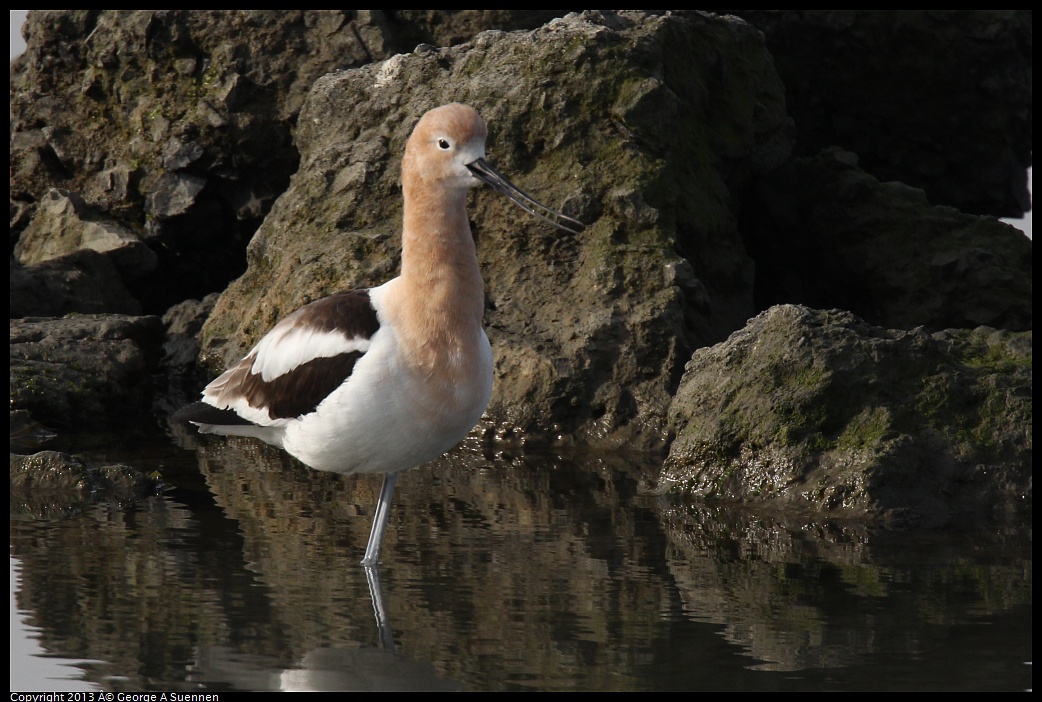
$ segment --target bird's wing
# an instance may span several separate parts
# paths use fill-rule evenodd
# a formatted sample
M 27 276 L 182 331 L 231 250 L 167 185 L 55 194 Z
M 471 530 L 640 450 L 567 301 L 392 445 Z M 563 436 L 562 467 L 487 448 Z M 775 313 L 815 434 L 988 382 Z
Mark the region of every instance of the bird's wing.
M 240 362 L 210 383 L 203 391 L 203 402 L 187 407 L 175 414 L 175 418 L 210 425 L 241 425 L 246 423 L 264 426 L 278 425 L 312 412 L 332 392 L 342 385 L 350 376 L 358 359 L 368 351 L 371 339 L 379 327 L 378 316 L 371 303 L 368 289 L 341 292 L 306 305 L 278 323 Z

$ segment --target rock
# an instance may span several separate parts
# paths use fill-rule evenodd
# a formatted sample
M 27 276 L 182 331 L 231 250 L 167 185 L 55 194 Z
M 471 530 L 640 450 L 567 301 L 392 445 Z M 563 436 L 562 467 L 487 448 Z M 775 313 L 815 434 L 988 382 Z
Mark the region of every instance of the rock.
M 203 177 L 185 173 L 168 172 L 162 175 L 156 182 L 146 198 L 145 205 L 146 213 L 161 220 L 168 219 L 187 213 L 195 204 L 207 181 Z
M 518 212 L 494 192 L 477 192 L 470 213 L 477 230 L 479 258 L 487 286 L 487 324 L 496 359 L 495 389 L 486 417 L 490 432 L 518 441 L 569 440 L 636 447 L 661 447 L 665 438 L 665 411 L 682 363 L 693 347 L 720 339 L 752 313 L 751 268 L 725 194 L 759 169 L 778 167 L 789 125 L 783 110 L 783 93 L 757 32 L 741 21 L 700 14 L 675 15 L 585 13 L 556 20 L 531 33 L 483 33 L 471 44 L 398 56 L 379 64 L 325 76 L 316 83 L 302 111 L 297 136 L 302 166 L 248 247 L 248 271 L 223 293 L 203 331 L 203 355 L 216 371 L 240 357 L 280 318 L 307 302 L 340 289 L 382 283 L 396 274 L 400 231 L 399 161 L 414 122 L 428 107 L 457 100 L 476 106 L 489 124 L 491 160 L 521 186 L 590 225 L 581 237 L 567 236 Z M 697 267 L 685 263 L 678 251 L 697 253 Z M 716 68 L 721 60 L 731 66 L 725 78 Z M 677 73 L 667 69 L 679 61 L 688 68 Z
M 731 10 L 762 31 L 786 88 L 787 107 L 798 129 L 796 156 L 810 156 L 835 145 L 859 155 L 864 169 L 883 181 L 900 181 L 925 191 L 932 204 L 953 206 L 968 213 L 1020 218 L 1031 207 L 1026 172 L 1032 161 L 1032 14 L 1030 10 L 912 10 L 899 12 Z
M 139 277 L 156 269 L 157 255 L 131 230 L 92 211 L 78 194 L 58 189 L 51 189 L 39 204 L 33 217 L 19 238 L 14 250 L 16 260 L 27 266 L 59 258 L 84 249 L 89 249 L 106 255 L 125 276 Z
M 582 237 L 562 236 L 488 191 L 475 192 L 470 208 L 487 285 L 487 324 L 496 356 L 496 390 L 482 429 L 486 438 L 662 449 L 669 441 L 667 410 L 692 350 L 722 341 L 760 310 L 780 302 L 849 309 L 875 325 L 924 332 L 983 325 L 1017 331 L 1031 326 L 1031 243 L 988 218 L 974 218 L 935 203 L 996 214 L 1025 206 L 1016 182 L 1030 158 L 1030 12 L 1021 11 L 912 11 L 879 15 L 855 11 L 739 11 L 764 33 L 735 17 L 695 12 L 589 12 L 548 21 L 547 11 L 32 11 L 25 29 L 29 50 L 11 65 L 10 246 L 22 253 L 59 246 L 57 257 L 24 266 L 12 260 L 12 317 L 108 312 L 158 314 L 227 287 L 201 336 L 205 365 L 218 371 L 293 308 L 337 289 L 383 282 L 397 273 L 400 197 L 397 168 L 405 139 L 419 115 L 436 104 L 457 100 L 474 103 L 490 123 L 490 159 L 526 189 L 591 225 Z M 97 388 L 77 376 L 57 385 L 47 411 L 66 425 L 113 419 L 99 408 Z M 122 258 L 137 245 L 97 251 L 84 245 L 83 230 L 98 224 L 102 240 L 130 231 L 158 256 L 155 262 Z M 167 347 L 167 389 L 179 383 L 196 341 L 177 331 Z M 16 357 L 12 395 L 25 399 L 27 377 Z
M 417 45 L 425 44 L 441 47 L 459 44 L 472 39 L 483 31 L 493 29 L 501 31 L 531 30 L 567 13 L 562 10 L 473 10 L 451 11 L 425 10 L 396 10 L 387 19 L 389 26 L 396 36 L 396 42 L 403 51 L 412 51 Z
M 32 11 L 25 26 L 27 49 L 11 73 L 11 186 L 13 200 L 40 202 L 53 187 L 78 194 L 94 211 L 115 214 L 119 223 L 146 236 L 160 259 L 157 270 L 131 287 L 148 313 L 160 313 L 172 304 L 219 290 L 244 271 L 243 253 L 247 242 L 299 163 L 292 137 L 299 111 L 313 82 L 326 73 L 379 61 L 415 46 L 416 36 L 427 42 L 453 41 L 503 22 L 503 27 L 539 26 L 547 15 L 520 11 L 400 12 L 392 17 L 381 11 L 299 10 L 188 11 L 181 10 L 92 11 Z
M 937 332 L 889 330 L 869 325 L 848 312 L 782 305 L 763 312 L 723 343 L 694 353 L 668 414 L 676 435 L 662 474 L 663 486 L 708 499 L 755 504 L 761 509 L 793 510 L 893 523 L 909 522 L 932 524 L 988 518 L 1021 519 L 1031 511 L 1032 394 L 1031 335 L 986 328 Z
M 10 365 L 11 411 L 25 409 L 34 419 L 56 429 L 116 427 L 139 421 L 141 413 L 150 407 L 152 392 L 152 375 L 157 363 L 162 335 L 161 321 L 156 317 L 134 317 L 119 315 L 78 315 L 62 318 L 27 318 L 10 322 Z
M 1018 331 L 1032 328 L 1032 242 L 1018 230 L 991 217 L 974 217 L 947 207 L 931 206 L 923 192 L 900 183 L 883 183 L 857 166 L 856 156 L 843 150 L 827 149 L 811 158 L 796 158 L 769 175 L 756 178 L 749 200 L 758 204 L 743 211 L 742 229 L 751 254 L 757 263 L 756 302 L 759 309 L 783 302 L 805 304 L 814 308 L 844 308 L 880 326 L 909 329 L 922 325 L 933 331 L 951 327 L 973 328 L 982 325 Z
M 75 313 L 86 314 L 106 313 L 125 314 L 140 314 L 141 306 L 122 282 L 119 272 L 108 257 L 91 249 L 81 250 L 31 266 L 22 266 L 12 257 L 10 261 L 10 319 L 37 316 L 58 316 Z
M 10 454 L 11 511 L 55 520 L 64 514 L 71 514 L 89 504 L 98 502 L 135 500 L 156 492 L 160 485 L 156 478 L 146 476 L 132 467 L 123 464 L 107 465 L 87 464 L 69 454 L 53 451 L 44 451 L 26 456 Z
M 162 363 L 166 370 L 175 373 L 185 373 L 194 370 L 200 349 L 198 339 L 202 327 L 217 301 L 219 295 L 215 294 L 205 297 L 202 301 L 188 300 L 169 309 L 162 319 L 166 332 L 166 340 L 163 345 L 163 354 Z
M 166 382 L 166 389 L 158 394 L 154 408 L 161 415 L 170 415 L 186 405 L 199 399 L 199 391 L 211 378 L 205 375 L 197 362 L 200 351 L 199 332 L 217 301 L 218 295 L 214 293 L 201 300 L 187 300 L 170 308 L 162 319 L 166 333 L 159 365 Z
M 16 410 L 10 412 L 10 448 L 12 453 L 22 453 L 39 447 L 57 436 L 57 435 L 32 418 L 26 410 Z

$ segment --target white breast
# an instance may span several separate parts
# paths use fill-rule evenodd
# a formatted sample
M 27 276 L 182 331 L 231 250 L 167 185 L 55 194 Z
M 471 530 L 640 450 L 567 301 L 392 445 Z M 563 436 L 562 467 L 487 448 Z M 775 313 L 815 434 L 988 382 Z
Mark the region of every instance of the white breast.
M 381 326 L 371 339 L 367 352 L 357 363 L 350 378 L 319 405 L 315 412 L 298 421 L 290 422 L 285 431 L 283 446 L 289 453 L 315 469 L 343 473 L 381 473 L 405 469 L 433 460 L 457 444 L 478 422 L 489 400 L 492 386 L 492 352 L 485 331 L 475 327 L 471 358 L 461 359 L 466 371 L 463 380 L 420 376 L 405 363 L 394 326 L 381 316 Z M 382 286 L 371 291 L 374 306 L 380 311 Z

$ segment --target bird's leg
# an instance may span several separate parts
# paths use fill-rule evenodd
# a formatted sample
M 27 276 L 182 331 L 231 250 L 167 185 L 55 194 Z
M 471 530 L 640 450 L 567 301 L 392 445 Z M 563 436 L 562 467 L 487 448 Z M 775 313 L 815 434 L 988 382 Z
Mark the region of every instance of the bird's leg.
M 383 597 L 382 586 L 378 564 L 373 567 L 365 567 L 366 574 L 372 600 L 381 643 L 383 650 L 394 652 L 395 648 L 392 629 L 387 615 Z
M 383 536 L 387 526 L 393 493 L 398 476 L 398 472 L 385 474 L 373 521 L 372 529 L 364 557 L 360 564 L 369 567 L 373 567 L 379 565 L 379 554 Z

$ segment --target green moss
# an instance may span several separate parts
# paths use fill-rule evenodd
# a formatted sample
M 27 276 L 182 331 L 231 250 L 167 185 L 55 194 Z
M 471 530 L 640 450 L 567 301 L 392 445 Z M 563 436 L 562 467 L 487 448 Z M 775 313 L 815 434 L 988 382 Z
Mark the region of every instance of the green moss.
M 916 414 L 923 420 L 928 421 L 934 417 L 946 417 L 950 412 L 950 406 L 951 394 L 948 377 L 943 375 L 929 375 L 923 378 L 919 392 L 915 395 L 914 404 Z
M 892 420 L 889 410 L 884 407 L 867 407 L 850 421 L 835 442 L 836 447 L 843 450 L 868 449 L 879 445 L 891 430 Z
M 987 338 L 980 338 L 981 334 L 976 334 L 967 339 L 967 345 L 961 348 L 960 360 L 969 367 L 990 373 L 1012 373 L 1019 370 L 1032 368 L 1032 358 L 1031 354 L 1021 355 L 1011 353 L 1008 347 L 999 339 Z
M 767 358 L 762 361 L 763 370 L 760 374 L 759 380 L 766 392 L 812 390 L 824 387 L 828 379 L 828 372 L 822 369 L 789 363 L 776 354 L 774 358 Z

